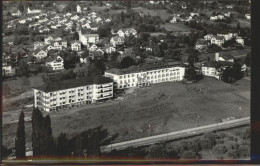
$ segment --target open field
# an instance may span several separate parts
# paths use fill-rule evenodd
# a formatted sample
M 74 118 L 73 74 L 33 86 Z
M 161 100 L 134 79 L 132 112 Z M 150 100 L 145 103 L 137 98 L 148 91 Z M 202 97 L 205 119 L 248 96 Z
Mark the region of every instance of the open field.
M 168 11 L 160 9 L 155 10 L 151 10 L 146 8 L 140 7 L 135 7 L 137 8 L 133 8 L 133 10 L 142 12 L 146 15 L 150 14 L 152 16 L 160 16 L 162 20 L 166 21 L 165 20 L 170 16 L 172 16 L 174 15 L 166 12 Z
M 184 23 L 173 23 L 175 24 L 169 23 L 167 23 L 160 26 L 163 27 L 168 31 L 175 32 L 175 31 L 180 32 L 184 32 L 182 31 L 186 32 L 189 31 L 194 30 L 194 29 L 187 27 L 189 26 L 184 25 Z
M 70 137 L 81 132 L 101 125 L 108 130 L 111 135 L 116 134 L 120 134 L 113 142 L 119 142 L 143 137 L 152 135 L 156 135 L 194 127 L 199 124 L 200 126 L 214 123 L 220 119 L 230 117 L 242 118 L 250 115 L 250 102 L 249 98 L 250 92 L 250 81 L 246 80 L 238 80 L 236 85 L 231 85 L 215 79 L 206 77 L 198 83 L 186 85 L 179 82 L 169 82 L 151 85 L 153 86 L 149 88 L 137 89 L 135 97 L 134 93 L 127 96 L 125 100 L 118 102 L 114 101 L 97 105 L 91 105 L 83 107 L 79 107 L 71 110 L 66 110 L 62 112 L 51 113 L 52 127 L 54 137 L 57 137 L 61 132 L 65 132 Z M 3 145 L 9 147 L 14 146 L 14 140 L 17 124 L 3 124 Z M 26 132 L 28 145 L 30 145 L 31 139 L 31 126 L 29 121 L 26 125 Z M 26 117 L 31 117 L 31 110 L 27 110 Z M 199 123 L 196 119 L 200 116 Z M 6 116 L 4 111 L 3 116 Z

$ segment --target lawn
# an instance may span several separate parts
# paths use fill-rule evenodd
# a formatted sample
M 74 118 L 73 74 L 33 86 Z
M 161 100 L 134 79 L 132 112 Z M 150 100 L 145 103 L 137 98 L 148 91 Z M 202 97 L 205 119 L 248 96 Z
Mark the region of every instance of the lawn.
M 237 84 L 232 86 L 221 81 L 206 77 L 198 83 L 186 85 L 179 82 L 169 82 L 151 85 L 153 86 L 149 88 L 137 89 L 135 97 L 134 93 L 127 96 L 126 99 L 120 102 L 113 101 L 109 103 L 105 103 L 98 105 L 91 105 L 61 112 L 51 113 L 52 127 L 54 137 L 57 137 L 61 132 L 65 132 L 70 137 L 81 132 L 101 125 L 108 130 L 111 135 L 116 134 L 120 135 L 113 141 L 118 142 L 154 135 L 181 130 L 197 126 L 198 122 L 196 118 L 200 116 L 199 124 L 202 126 L 214 123 L 219 119 L 230 117 L 234 117 L 238 118 L 250 116 L 250 100 L 244 96 L 250 94 L 250 81 L 246 80 L 239 80 Z M 13 139 L 15 135 L 17 124 L 3 124 L 3 145 L 10 147 L 15 145 Z M 31 140 L 30 134 L 32 129 L 28 121 L 25 129 L 28 136 L 26 141 L 30 144 Z M 27 116 L 31 116 L 29 110 Z
M 187 32 L 193 30 L 194 30 L 194 29 L 187 27 L 189 26 L 184 25 L 184 23 L 173 23 L 175 24 L 169 23 L 167 23 L 160 26 L 163 27 L 168 31 L 175 32 Z
M 152 10 L 145 8 L 141 7 L 137 7 L 132 9 L 136 11 L 140 11 L 142 12 L 146 15 L 150 14 L 152 16 L 160 16 L 162 20 L 166 21 L 165 20 L 170 16 L 173 16 L 173 14 L 167 13 L 167 11 L 162 9 Z

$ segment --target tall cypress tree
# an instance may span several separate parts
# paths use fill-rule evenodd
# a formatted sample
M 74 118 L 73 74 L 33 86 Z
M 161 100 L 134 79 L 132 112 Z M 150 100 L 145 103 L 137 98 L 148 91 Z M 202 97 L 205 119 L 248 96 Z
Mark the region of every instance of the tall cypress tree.
M 32 117 L 32 143 L 33 151 L 33 155 L 36 156 L 42 155 L 43 148 L 42 145 L 43 139 L 42 128 L 42 124 L 43 118 L 42 114 L 38 108 L 36 108 L 33 110 Z
M 36 156 L 43 156 L 41 155 L 48 156 L 55 155 L 56 146 L 53 138 L 52 135 L 51 123 L 50 116 L 48 115 L 44 118 L 42 114 L 38 108 L 36 108 L 33 110 L 32 119 L 32 139 L 33 155 Z
M 17 130 L 15 142 L 15 150 L 16 150 L 15 152 L 16 158 L 24 158 L 25 156 L 25 143 L 26 145 L 25 138 L 25 133 L 24 116 L 24 112 L 22 111 L 19 117 L 18 127 Z
M 61 133 L 59 137 L 58 136 L 57 149 L 57 155 L 60 156 L 65 156 L 70 155 L 69 143 L 66 137 L 66 134 L 65 133 Z

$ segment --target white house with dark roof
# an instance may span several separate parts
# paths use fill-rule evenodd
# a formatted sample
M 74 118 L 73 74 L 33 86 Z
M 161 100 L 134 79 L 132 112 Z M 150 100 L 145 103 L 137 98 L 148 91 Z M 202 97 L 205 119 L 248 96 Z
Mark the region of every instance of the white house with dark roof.
M 236 39 L 236 41 L 237 43 L 242 45 L 243 47 L 244 45 L 244 39 L 241 37 L 237 36 Z
M 110 41 L 110 42 L 114 47 L 120 45 L 124 44 L 124 38 L 119 36 L 115 36 L 111 38 Z
M 64 69 L 64 63 L 63 58 L 62 58 L 58 55 L 57 54 L 49 56 L 46 60 L 45 65 L 52 68 L 52 70 L 59 70 Z
M 79 34 L 79 38 L 80 42 L 84 45 L 88 45 L 92 43 L 94 44 L 98 42 L 99 40 L 99 35 L 97 34 L 85 34 L 83 35 L 81 31 L 82 30 L 77 30 L 78 34 Z
M 195 44 L 195 49 L 200 50 L 207 49 L 208 45 L 208 41 L 204 39 L 198 39 Z
M 81 43 L 77 41 L 73 42 L 71 44 L 71 50 L 76 51 L 81 51 Z
M 37 49 L 35 50 L 34 50 L 32 55 L 35 57 L 36 57 L 37 60 L 40 60 L 46 57 L 47 57 L 47 55 L 48 51 L 46 50 L 41 49 Z
M 116 49 L 111 43 L 109 44 L 108 44 L 104 46 L 104 50 L 107 54 L 111 54 L 111 53 L 116 51 Z
M 211 38 L 211 44 L 215 44 L 221 47 L 224 43 L 225 42 L 225 38 L 222 36 L 215 36 Z
M 214 35 L 212 34 L 208 34 L 204 36 L 204 39 L 208 41 L 211 41 L 212 37 L 214 37 Z

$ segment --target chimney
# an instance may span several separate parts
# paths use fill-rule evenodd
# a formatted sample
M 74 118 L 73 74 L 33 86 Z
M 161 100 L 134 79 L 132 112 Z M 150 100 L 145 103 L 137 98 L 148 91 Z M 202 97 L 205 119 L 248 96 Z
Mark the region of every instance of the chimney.
M 219 53 L 215 53 L 215 61 L 219 61 Z

